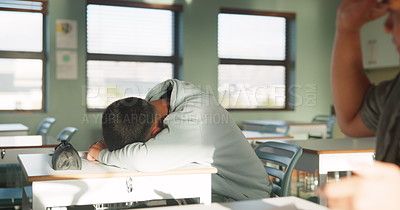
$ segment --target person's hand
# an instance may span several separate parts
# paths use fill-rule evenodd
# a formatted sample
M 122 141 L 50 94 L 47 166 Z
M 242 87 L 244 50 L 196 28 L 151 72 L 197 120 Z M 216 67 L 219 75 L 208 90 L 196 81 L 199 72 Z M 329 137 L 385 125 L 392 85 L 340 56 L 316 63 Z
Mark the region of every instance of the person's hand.
M 321 193 L 328 199 L 328 207 L 332 210 L 397 210 L 399 209 L 398 198 L 400 194 L 400 171 L 399 167 L 393 164 L 376 162 L 372 165 L 362 168 L 359 170 L 355 171 L 356 175 L 345 179 L 339 182 L 327 184 Z
M 384 15 L 388 10 L 388 5 L 386 4 L 380 3 L 376 0 L 342 0 L 337 12 L 337 29 L 342 32 L 350 32 L 359 31 L 364 24 L 370 21 L 378 18 Z
M 89 149 L 88 150 L 87 156 L 87 160 L 91 161 L 95 161 L 99 159 L 98 158 L 100 151 L 107 148 L 107 146 L 103 140 L 100 140 L 95 143 L 96 144 L 91 145 Z

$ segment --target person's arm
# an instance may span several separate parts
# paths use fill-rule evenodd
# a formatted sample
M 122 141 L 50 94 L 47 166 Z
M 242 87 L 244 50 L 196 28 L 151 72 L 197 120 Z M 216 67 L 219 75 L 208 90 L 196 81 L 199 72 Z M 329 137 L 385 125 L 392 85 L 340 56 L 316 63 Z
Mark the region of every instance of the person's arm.
M 400 194 L 400 170 L 398 166 L 393 164 L 376 162 L 372 165 L 361 168 L 355 172 L 356 175 L 338 182 L 328 183 L 322 191 L 322 195 L 326 197 L 328 201 L 328 207 L 332 210 L 375 210 L 379 209 L 386 210 L 396 210 L 400 209 L 400 206 L 398 202 L 398 197 Z
M 332 67 L 332 86 L 334 100 L 335 110 L 340 128 L 346 135 L 353 136 L 371 136 L 375 134 L 363 122 L 360 116 L 360 110 L 365 94 L 370 86 L 370 82 L 363 71 L 360 37 L 360 31 L 362 26 L 369 21 L 377 18 L 385 14 L 387 10 L 386 6 L 379 5 L 376 0 L 362 0 L 358 1 L 350 0 L 343 0 L 337 12 L 337 20 L 335 41 L 333 50 Z
M 106 149 L 108 148 L 103 139 L 102 139 L 100 140 L 99 140 L 90 146 L 86 155 L 87 160 L 92 161 L 96 161 L 98 157 L 100 152 L 104 149 Z
M 128 145 L 121 149 L 117 150 L 111 152 L 107 150 L 102 150 L 99 155 L 99 161 L 108 165 L 113 165 L 118 167 L 148 172 L 155 171 L 164 171 L 184 166 L 199 159 L 198 156 L 204 151 L 204 147 L 201 146 L 200 140 L 196 141 L 201 136 L 200 132 L 196 132 L 191 129 L 183 133 L 175 135 L 170 133 L 167 128 L 165 129 L 155 137 L 145 143 L 135 143 Z

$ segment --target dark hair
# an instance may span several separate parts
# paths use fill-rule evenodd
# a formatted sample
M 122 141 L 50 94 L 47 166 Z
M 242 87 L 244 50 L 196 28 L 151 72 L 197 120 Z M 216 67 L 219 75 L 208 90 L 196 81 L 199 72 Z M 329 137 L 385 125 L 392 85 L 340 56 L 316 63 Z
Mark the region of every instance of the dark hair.
M 129 144 L 136 142 L 145 142 L 150 133 L 150 129 L 155 120 L 155 109 L 150 103 L 142 99 L 134 97 L 129 97 L 114 102 L 107 107 L 102 116 L 102 123 L 103 137 L 107 146 L 110 151 L 120 149 Z

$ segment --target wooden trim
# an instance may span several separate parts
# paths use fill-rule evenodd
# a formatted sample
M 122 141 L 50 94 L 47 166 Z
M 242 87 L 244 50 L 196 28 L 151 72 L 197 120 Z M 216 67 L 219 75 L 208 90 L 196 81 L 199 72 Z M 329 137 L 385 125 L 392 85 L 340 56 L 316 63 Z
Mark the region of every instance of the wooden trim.
M 235 108 L 223 107 L 228 111 L 293 111 L 293 109 L 283 108 L 266 108 L 268 107 L 264 108 Z
M 149 172 L 127 171 L 118 172 L 102 173 L 96 173 L 74 174 L 70 173 L 46 175 L 30 176 L 29 177 L 27 173 L 24 166 L 23 169 L 24 173 L 27 178 L 28 182 L 42 181 L 63 180 L 72 180 L 100 178 L 104 178 L 125 177 L 130 176 L 134 177 L 163 176 L 177 175 L 198 174 L 213 174 L 217 173 L 217 169 L 211 166 L 203 166 L 205 167 L 191 168 L 179 168 L 174 170 L 159 172 Z
M 0 11 L 8 11 L 23 12 L 34 12 L 43 13 L 43 11 L 41 10 L 23 9 L 10 8 L 6 8 L 0 7 Z
M 291 140 L 294 138 L 291 136 L 278 136 L 274 137 L 247 137 L 246 140 L 254 141 L 267 140 L 265 141 L 272 140 L 280 140 L 284 141 Z
M 212 167 L 208 168 L 194 169 L 192 169 L 184 171 L 180 171 L 152 172 L 132 172 L 128 173 L 128 172 L 115 173 L 105 174 L 107 173 L 101 174 L 91 174 L 89 173 L 76 175 L 78 174 L 68 174 L 54 175 L 30 176 L 27 178 L 28 182 L 42 181 L 71 180 L 87 179 L 90 178 L 90 179 L 97 178 L 105 178 L 124 177 L 131 176 L 135 177 L 162 176 L 179 175 L 196 174 L 212 174 L 217 173 L 217 169 Z M 24 169 L 24 174 L 27 175 L 27 174 Z
M 0 147 L 0 149 L 6 149 L 4 150 L 13 149 L 27 149 L 42 148 L 54 148 L 59 145 L 55 144 L 48 144 L 50 145 L 34 146 L 21 146 L 5 147 Z
M 173 14 L 173 40 L 173 54 L 174 52 L 173 59 L 173 78 L 178 79 L 180 79 L 180 70 L 182 62 L 182 59 L 180 51 L 181 45 L 181 24 L 180 19 L 181 21 L 180 15 L 181 14 L 176 12 L 174 13 Z
M 128 55 L 108 54 L 87 53 L 87 61 L 91 60 L 108 61 L 125 61 L 130 62 L 128 61 L 139 62 L 157 62 L 174 63 L 175 57 L 176 56 L 155 56 L 135 55 Z
M 46 112 L 47 110 L 47 101 L 48 97 L 47 90 L 47 80 L 48 82 L 47 75 L 48 64 L 47 61 L 47 36 L 47 17 L 44 15 L 43 14 L 42 21 L 42 67 L 42 105 L 41 110 L 42 112 Z M 46 3 L 47 5 L 47 0 Z M 47 14 L 47 9 L 46 12 Z
M 39 2 L 43 3 L 39 6 L 36 7 L 40 8 L 42 9 L 27 9 L 7 7 L 1 7 L 0 5 L 0 11 L 8 11 L 25 12 L 32 12 L 41 13 L 45 15 L 47 14 L 48 10 L 48 0 L 24 0 L 24 2 Z M 14 6 L 22 5 L 20 6 L 25 6 L 25 5 L 29 7 L 28 5 L 24 4 L 18 4 L 18 1 L 13 2 L 15 3 L 4 3 L 2 4 L 7 4 L 11 6 L 16 5 Z
M 291 18 L 286 20 L 286 47 L 285 51 L 286 55 L 286 59 L 285 80 L 285 94 L 286 98 L 285 103 L 286 108 L 289 109 L 293 110 L 295 109 L 296 97 L 295 99 L 296 92 L 292 92 L 297 90 L 292 89 L 295 85 L 295 66 L 296 68 L 295 61 L 295 52 L 296 54 L 295 47 L 295 36 L 296 32 L 294 31 L 296 30 L 295 26 L 295 18 Z
M 45 15 L 49 14 L 48 13 L 48 1 L 46 0 L 44 2 L 43 0 L 42 9 L 42 13 Z
M 288 18 L 295 18 L 296 16 L 296 14 L 295 13 L 287 12 L 266 11 L 256 10 L 250 10 L 234 8 L 221 8 L 220 11 L 220 13 L 237 14 L 247 14 L 252 15 L 271 16 Z
M 43 3 L 48 2 L 48 0 L 23 0 L 25 1 L 38 2 L 42 2 Z
M 182 5 L 176 4 L 166 5 L 168 4 L 152 4 L 140 2 L 127 1 L 121 0 L 111 0 L 113 1 L 107 0 L 87 0 L 87 4 L 109 5 L 118 6 L 135 7 L 139 8 L 158 9 L 169 10 L 173 11 L 178 12 L 182 11 L 183 9 Z
M 334 154 L 351 153 L 368 153 L 375 152 L 375 149 L 360 149 L 350 150 L 352 149 L 346 150 L 315 150 L 303 148 L 303 153 L 316 154 Z
M 26 52 L 20 51 L 0 51 L 0 58 L 4 58 L 19 59 L 44 59 L 45 56 L 44 55 L 43 51 L 41 52 Z
M 225 64 L 229 64 L 248 65 L 257 65 L 274 66 L 285 66 L 287 65 L 285 60 L 268 60 L 250 59 L 238 59 L 224 58 L 220 58 L 220 64 L 224 65 Z

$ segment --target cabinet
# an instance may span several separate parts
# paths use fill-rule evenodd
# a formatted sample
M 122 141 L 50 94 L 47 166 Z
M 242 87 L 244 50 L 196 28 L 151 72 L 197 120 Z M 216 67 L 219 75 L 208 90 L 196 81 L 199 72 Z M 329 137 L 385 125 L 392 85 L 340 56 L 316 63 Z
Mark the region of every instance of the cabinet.
M 362 29 L 361 36 L 363 59 L 363 64 L 365 69 L 370 69 L 390 67 L 399 66 L 399 56 L 396 47 L 392 41 L 392 37 L 391 34 L 386 33 L 384 29 L 384 24 L 386 19 L 386 15 L 374 21 L 367 23 Z

